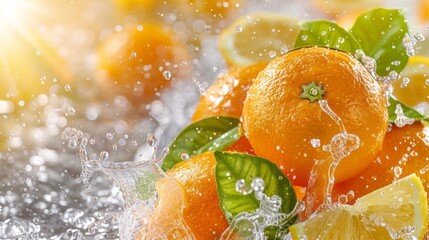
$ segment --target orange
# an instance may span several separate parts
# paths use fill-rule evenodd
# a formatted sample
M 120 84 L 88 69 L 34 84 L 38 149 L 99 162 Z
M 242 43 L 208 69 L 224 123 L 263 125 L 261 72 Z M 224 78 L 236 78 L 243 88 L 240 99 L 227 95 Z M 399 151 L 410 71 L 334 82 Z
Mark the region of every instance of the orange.
M 205 95 L 201 96 L 196 109 L 192 118 L 194 122 L 207 117 L 223 115 L 223 116 L 240 117 L 243 110 L 244 99 L 246 98 L 247 92 L 255 79 L 259 72 L 267 66 L 267 63 L 258 63 L 245 67 L 241 67 L 233 68 L 224 75 L 218 78 L 207 90 Z
M 208 152 L 193 157 L 188 160 L 180 162 L 171 169 L 167 171 L 167 174 L 179 182 L 184 190 L 185 200 L 185 207 L 183 211 L 183 217 L 186 222 L 195 235 L 196 239 L 214 239 L 219 238 L 224 231 L 229 226 L 221 210 L 219 203 L 218 194 L 216 188 L 215 171 L 216 161 L 213 152 Z
M 340 194 L 345 194 L 351 189 L 354 193 L 354 197 L 353 201 L 358 198 L 377 189 L 391 184 L 394 179 L 398 179 L 414 173 L 420 178 L 426 191 L 429 192 L 429 134 L 420 122 L 400 128 L 393 126 L 391 131 L 387 133 L 383 144 L 383 148 L 370 165 L 354 177 L 342 183 L 335 185 L 334 190 L 336 197 Z
M 322 146 L 330 143 L 333 136 L 340 133 L 340 127 L 320 107 L 317 100 L 312 102 L 308 99 L 301 98 L 305 86 L 308 96 L 323 95 L 319 98 L 326 100 L 332 110 L 341 118 L 348 133 L 357 135 L 360 139 L 360 147 L 342 160 L 335 172 L 335 182 L 341 182 L 357 174 L 370 164 L 372 160 L 380 150 L 387 128 L 387 121 L 386 100 L 380 86 L 370 75 L 363 65 L 350 54 L 335 50 L 319 47 L 311 47 L 294 50 L 272 61 L 265 69 L 261 71 L 249 90 L 243 109 L 243 126 L 245 134 L 257 155 L 273 161 L 289 178 L 293 185 L 306 186 L 308 182 L 310 173 L 315 161 L 327 158 L 331 155 L 320 147 L 313 147 L 311 139 L 319 139 Z
M 193 234 L 182 217 L 182 212 L 184 205 L 184 199 L 183 190 L 179 184 L 172 178 L 164 177 L 157 180 L 155 186 L 159 199 L 155 207 L 148 217 L 147 221 L 142 226 L 136 234 L 136 239 L 189 239 L 188 236 Z
M 335 20 L 336 23 L 340 26 L 347 30 L 351 29 L 353 26 L 358 16 L 362 14 L 362 10 L 361 10 L 357 9 L 359 10 L 349 11 L 347 12 L 338 16 Z
M 123 95 L 137 105 L 143 102 L 147 102 L 154 99 L 160 90 L 170 85 L 172 80 L 184 78 L 190 71 L 188 60 L 190 57 L 186 48 L 175 36 L 173 33 L 166 30 L 161 26 L 153 23 L 145 23 L 133 27 L 116 34 L 101 47 L 98 57 L 99 59 L 97 79 L 101 86 L 104 94 L 110 95 Z
M 228 151 L 244 153 L 255 155 L 254 151 L 250 144 L 250 143 L 246 137 L 245 136 L 241 136 L 236 142 L 226 149 L 226 151 Z

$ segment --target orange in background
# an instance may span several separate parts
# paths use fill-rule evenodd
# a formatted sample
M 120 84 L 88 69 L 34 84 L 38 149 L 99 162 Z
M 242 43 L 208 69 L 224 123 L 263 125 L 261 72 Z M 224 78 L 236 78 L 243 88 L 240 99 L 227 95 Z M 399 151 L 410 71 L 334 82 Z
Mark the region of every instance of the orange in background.
M 190 63 L 190 55 L 187 50 L 185 45 L 171 32 L 163 28 L 163 26 L 152 23 L 145 23 L 131 28 L 115 34 L 112 38 L 103 44 L 98 52 L 98 61 L 99 59 L 97 78 L 99 85 L 102 89 L 102 93 L 110 97 L 118 95 L 122 95 L 126 97 L 136 105 L 149 102 L 156 98 L 160 91 L 170 85 L 172 81 L 189 77 L 191 68 Z
M 205 95 L 201 96 L 191 121 L 195 121 L 212 116 L 230 116 L 240 118 L 241 116 L 245 98 L 246 98 L 248 90 L 260 71 L 266 67 L 267 63 L 259 63 L 245 67 L 241 67 L 233 68 L 224 75 L 218 78 L 207 90 Z

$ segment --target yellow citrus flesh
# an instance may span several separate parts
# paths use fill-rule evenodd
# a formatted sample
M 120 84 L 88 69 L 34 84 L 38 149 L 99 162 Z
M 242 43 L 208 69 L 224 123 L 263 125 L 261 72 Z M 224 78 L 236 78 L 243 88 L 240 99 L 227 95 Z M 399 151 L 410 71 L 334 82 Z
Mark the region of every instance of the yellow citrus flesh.
M 299 31 L 298 20 L 287 16 L 270 13 L 257 13 L 255 14 L 240 18 L 233 23 L 220 34 L 219 41 L 220 50 L 228 64 L 238 66 L 244 66 L 260 62 L 266 62 L 271 60 L 275 57 L 280 55 L 292 48 Z
M 313 2 L 318 9 L 325 12 L 329 15 L 335 17 L 342 14 L 353 11 L 364 11 L 373 8 L 377 7 L 381 7 L 386 0 L 313 0 Z
M 401 78 L 392 82 L 394 88 L 393 93 L 398 99 L 398 100 L 406 105 L 411 107 L 416 105 L 422 102 L 429 102 L 429 80 L 426 84 L 426 80 L 429 79 L 429 58 L 424 56 L 411 56 L 405 68 L 401 74 Z M 404 78 L 409 78 L 409 84 L 404 84 Z
M 366 195 L 358 199 L 354 205 L 343 205 L 335 206 L 319 213 L 309 220 L 294 225 L 289 228 L 293 239 L 384 239 L 397 239 L 409 229 L 413 229 L 411 235 L 421 240 L 428 226 L 427 214 L 428 208 L 427 204 L 426 193 L 420 180 L 414 173 L 391 184 Z

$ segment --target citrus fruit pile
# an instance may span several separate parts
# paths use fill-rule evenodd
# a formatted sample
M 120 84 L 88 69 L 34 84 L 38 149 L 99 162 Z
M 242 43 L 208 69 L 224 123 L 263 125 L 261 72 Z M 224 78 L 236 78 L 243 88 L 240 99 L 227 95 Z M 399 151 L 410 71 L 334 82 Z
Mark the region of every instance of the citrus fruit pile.
M 197 239 L 224 239 L 237 238 L 254 239 L 261 234 L 269 240 L 290 236 L 295 239 L 423 239 L 428 228 L 429 152 L 429 129 L 424 127 L 426 116 L 421 110 L 427 103 L 427 67 L 429 60 L 421 56 L 409 56 L 409 46 L 404 43 L 409 28 L 400 10 L 374 9 L 359 15 L 350 29 L 343 28 L 333 22 L 322 20 L 302 22 L 287 16 L 258 13 L 237 20 L 219 34 L 219 48 L 230 68 L 225 74 L 221 75 L 199 100 L 190 123 L 173 141 L 161 168 L 181 185 L 185 198 L 183 218 Z M 257 226 L 268 226 L 261 231 Z M 352 0 L 343 4 L 353 4 Z

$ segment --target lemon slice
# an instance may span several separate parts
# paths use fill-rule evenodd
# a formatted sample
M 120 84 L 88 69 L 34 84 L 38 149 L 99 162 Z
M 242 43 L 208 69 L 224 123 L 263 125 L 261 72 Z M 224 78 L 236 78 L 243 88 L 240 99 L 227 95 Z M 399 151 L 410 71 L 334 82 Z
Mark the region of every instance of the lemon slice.
M 343 205 L 335 206 L 316 215 L 312 218 L 306 221 L 294 225 L 289 228 L 293 239 L 370 239 L 404 239 L 422 238 L 427 228 L 428 222 L 428 211 L 426 194 L 419 178 L 414 173 L 389 185 L 366 195 L 358 199 L 354 205 Z
M 270 61 L 275 57 L 285 53 L 293 47 L 296 38 L 299 32 L 298 20 L 284 15 L 269 13 L 257 13 L 240 18 L 234 22 L 221 33 L 219 39 L 219 46 L 221 52 L 228 64 L 238 66 L 245 66 L 256 63 Z
M 413 107 L 422 102 L 426 102 L 429 103 L 429 58 L 422 56 L 411 56 L 405 68 L 401 74 L 401 78 L 392 82 L 393 88 L 394 88 L 393 93 L 398 99 L 402 103 L 410 107 Z M 409 79 L 409 82 L 405 79 Z
M 321 11 L 325 11 L 329 15 L 335 17 L 341 14 L 346 13 L 352 11 L 362 11 L 367 10 L 372 8 L 381 7 L 387 0 L 313 0 L 314 5 Z

